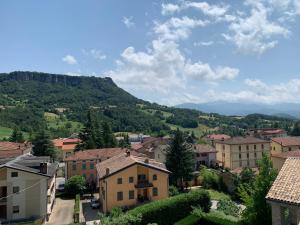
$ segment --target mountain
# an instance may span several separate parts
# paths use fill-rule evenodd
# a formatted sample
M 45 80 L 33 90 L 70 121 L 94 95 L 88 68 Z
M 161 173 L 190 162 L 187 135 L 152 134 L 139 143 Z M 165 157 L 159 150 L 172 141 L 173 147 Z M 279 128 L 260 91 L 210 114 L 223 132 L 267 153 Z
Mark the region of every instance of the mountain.
M 164 135 L 170 133 L 172 129 L 182 129 L 188 132 L 193 132 L 199 137 L 211 132 L 220 132 L 232 135 L 241 135 L 244 130 L 250 127 L 271 127 L 275 126 L 289 129 L 293 127 L 294 119 L 284 114 L 285 118 L 255 114 L 244 117 L 235 117 L 216 114 L 209 114 L 204 112 L 221 112 L 228 115 L 235 114 L 240 114 L 241 110 L 245 111 L 242 106 L 232 114 L 232 107 L 226 103 L 206 105 L 206 107 L 194 105 L 181 105 L 185 108 L 194 108 L 198 110 L 163 106 L 155 103 L 151 103 L 137 98 L 117 86 L 111 78 L 106 78 L 82 76 L 73 76 L 44 73 L 19 71 L 10 73 L 0 73 L 0 140 L 1 138 L 1 129 L 17 127 L 30 134 L 41 128 L 48 130 L 52 137 L 64 137 L 81 130 L 83 125 L 86 121 L 87 111 L 91 111 L 98 122 L 106 121 L 110 124 L 114 132 L 141 132 L 156 135 Z M 252 105 L 253 111 L 250 110 L 246 113 L 257 112 L 258 107 Z M 283 113 L 270 110 L 270 114 Z
M 267 105 L 268 104 L 258 104 L 236 103 L 225 102 L 217 101 L 219 102 L 203 103 L 202 104 L 188 103 L 178 105 L 175 107 L 183 108 L 200 110 L 207 113 L 217 113 L 225 115 L 236 115 L 243 116 L 255 113 L 263 114 L 268 115 L 273 115 L 281 117 L 289 118 L 291 119 L 300 118 L 300 104 L 287 103 Z

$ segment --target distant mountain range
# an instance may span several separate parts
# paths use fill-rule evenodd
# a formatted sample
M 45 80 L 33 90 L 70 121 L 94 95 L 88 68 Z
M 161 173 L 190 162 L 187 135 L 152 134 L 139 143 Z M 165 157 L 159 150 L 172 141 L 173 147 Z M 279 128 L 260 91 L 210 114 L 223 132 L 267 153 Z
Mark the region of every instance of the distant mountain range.
M 266 104 L 257 104 L 237 103 L 233 103 L 218 101 L 219 102 L 204 103 L 200 104 L 190 103 L 186 103 L 175 106 L 175 107 L 199 110 L 208 113 L 216 113 L 226 115 L 238 115 L 243 116 L 255 113 L 278 116 L 287 118 L 291 119 L 300 118 L 300 104 L 288 103 L 268 105 Z

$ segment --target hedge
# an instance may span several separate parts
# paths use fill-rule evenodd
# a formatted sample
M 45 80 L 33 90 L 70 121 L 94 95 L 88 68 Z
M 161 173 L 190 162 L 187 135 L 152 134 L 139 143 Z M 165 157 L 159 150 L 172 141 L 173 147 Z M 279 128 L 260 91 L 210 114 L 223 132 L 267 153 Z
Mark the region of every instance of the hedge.
M 200 220 L 200 218 L 194 215 L 190 215 L 186 217 L 175 223 L 174 225 L 198 225 Z
M 200 224 L 207 225 L 242 225 L 242 222 L 237 218 L 232 216 L 226 215 L 222 212 L 218 211 L 212 211 L 209 213 L 204 213 L 202 218 L 200 220 Z
M 128 213 L 135 216 L 140 215 L 142 216 L 142 220 L 141 225 L 146 225 L 149 223 L 156 223 L 159 225 L 172 225 L 176 222 L 185 217 L 189 215 L 194 207 L 198 206 L 202 208 L 203 212 L 209 212 L 211 205 L 210 197 L 208 192 L 204 190 L 195 190 L 197 191 L 192 191 L 188 193 L 178 195 L 167 199 L 154 201 L 150 203 L 140 206 L 128 211 Z
M 75 198 L 74 211 L 74 222 L 77 223 L 79 222 L 80 206 L 80 196 L 78 193 Z

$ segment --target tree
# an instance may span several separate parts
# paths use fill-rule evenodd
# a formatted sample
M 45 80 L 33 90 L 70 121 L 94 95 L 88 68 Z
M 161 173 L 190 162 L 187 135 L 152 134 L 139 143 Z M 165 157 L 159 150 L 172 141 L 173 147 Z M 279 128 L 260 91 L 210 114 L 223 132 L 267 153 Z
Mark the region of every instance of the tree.
M 277 175 L 276 171 L 273 167 L 272 163 L 268 157 L 268 156 L 264 154 L 262 159 L 259 162 L 259 174 L 256 178 L 254 183 L 252 189 L 246 189 L 242 187 L 239 188 L 240 195 L 246 206 L 246 208 L 243 212 L 243 217 L 245 224 L 254 225 L 252 224 L 259 225 L 271 225 L 272 223 L 271 213 L 271 209 L 267 202 L 265 198 L 275 179 Z
M 292 131 L 291 130 L 291 135 L 296 136 L 300 136 L 300 125 L 298 122 L 294 124 L 294 127 Z
M 103 144 L 105 148 L 114 147 L 116 146 L 116 141 L 113 133 L 112 132 L 110 125 L 105 121 L 102 125 Z
M 78 176 L 73 176 L 69 179 L 67 181 L 65 184 L 65 187 L 64 191 L 67 196 L 71 196 L 72 197 L 76 195 L 77 194 L 83 194 L 86 188 L 86 182 L 84 177 L 82 176 L 76 175 Z
M 195 161 L 194 160 L 194 154 L 192 151 L 191 146 L 187 144 L 185 139 L 184 138 L 184 134 L 178 129 L 177 129 L 171 142 L 166 152 L 167 152 L 166 157 L 166 165 L 167 167 L 172 173 L 170 177 L 171 184 L 173 184 L 179 186 L 183 191 L 184 185 L 184 181 L 189 181 L 192 177 L 192 173 L 194 170 Z
M 49 135 L 46 131 L 42 129 L 34 136 L 32 142 L 33 146 L 32 150 L 34 155 L 37 156 L 49 156 L 53 159 L 57 158 L 56 157 L 56 151 L 52 142 L 50 139 Z
M 10 142 L 23 143 L 24 141 L 23 133 L 16 127 L 13 130 L 13 131 L 9 139 Z

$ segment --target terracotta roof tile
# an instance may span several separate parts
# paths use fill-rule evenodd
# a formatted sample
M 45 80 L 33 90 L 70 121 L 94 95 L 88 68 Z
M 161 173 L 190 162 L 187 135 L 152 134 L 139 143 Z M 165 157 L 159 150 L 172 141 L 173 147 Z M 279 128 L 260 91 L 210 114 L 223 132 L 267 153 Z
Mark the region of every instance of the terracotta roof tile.
M 149 167 L 160 170 L 167 173 L 171 173 L 166 169 L 165 164 L 158 162 L 152 159 L 150 159 L 146 157 L 133 156 L 132 154 L 129 155 L 125 153 L 113 157 L 102 162 L 97 164 L 97 171 L 99 178 L 104 178 L 111 175 L 116 173 L 121 170 L 132 165 L 137 164 L 143 165 Z M 109 174 L 106 174 L 107 169 L 109 169 Z
M 65 157 L 65 161 L 69 161 L 86 160 L 96 159 L 98 158 L 105 159 L 110 158 L 116 155 L 118 155 L 125 152 L 128 149 L 120 148 L 105 148 L 101 149 L 95 149 L 79 151 L 75 152 L 74 154 L 69 156 L 66 159 Z
M 300 205 L 300 178 L 299 174 L 300 168 L 300 158 L 295 157 L 293 158 L 288 158 L 285 162 L 277 177 L 267 195 L 266 198 L 267 199 L 271 201 L 279 201 L 292 204 Z
M 23 143 L 5 142 L 0 142 L 0 158 L 13 157 L 14 157 L 28 153 L 30 153 L 32 149 L 32 145 L 29 143 Z
M 243 144 L 249 144 L 266 143 L 270 143 L 269 141 L 260 139 L 253 137 L 248 136 L 246 137 L 233 137 L 229 139 L 222 141 L 216 141 L 216 143 L 230 144 L 234 145 Z
M 197 145 L 193 145 L 193 147 L 192 147 L 194 152 L 199 153 L 215 153 L 217 152 L 215 148 L 209 145 L 205 144 L 195 144 Z
M 224 134 L 210 134 L 212 135 L 207 135 L 207 138 L 215 140 L 223 140 L 224 139 L 225 140 L 231 138 L 231 136 Z
M 287 137 L 282 137 L 272 138 L 272 141 L 276 142 L 282 145 L 283 146 L 300 146 L 300 137 L 294 137 L 291 136 Z
M 278 153 L 272 153 L 272 157 L 280 158 L 284 158 L 285 159 L 291 157 L 300 157 L 300 150 L 296 150 L 294 151 L 290 151 Z

